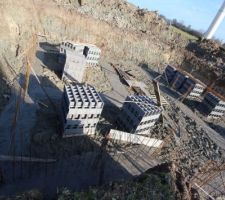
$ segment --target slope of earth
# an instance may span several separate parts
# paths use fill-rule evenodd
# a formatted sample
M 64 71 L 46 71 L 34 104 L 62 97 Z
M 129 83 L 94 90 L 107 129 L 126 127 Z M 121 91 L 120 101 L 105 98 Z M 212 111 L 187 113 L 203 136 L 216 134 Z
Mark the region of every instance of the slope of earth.
M 23 58 L 27 49 L 30 45 L 28 41 L 33 33 L 45 38 L 50 42 L 58 43 L 65 40 L 93 43 L 99 46 L 102 50 L 103 56 L 132 61 L 136 63 L 143 63 L 160 68 L 166 63 L 174 64 L 176 66 L 185 66 L 190 71 L 196 68 L 196 75 L 200 71 L 200 76 L 206 83 L 208 78 L 213 79 L 215 76 L 213 70 L 216 66 L 220 66 L 223 59 L 223 54 L 217 46 L 208 42 L 200 42 L 190 43 L 188 39 L 181 34 L 174 32 L 172 28 L 155 12 L 150 12 L 146 10 L 138 8 L 124 0 L 117 1 L 113 0 L 87 0 L 83 1 L 73 0 L 50 0 L 52 1 L 28 0 L 16 1 L 9 0 L 0 3 L 0 7 L 2 22 L 0 26 L 0 59 L 2 63 L 1 70 L 9 77 L 14 75 L 7 72 L 8 68 L 3 57 L 14 67 L 17 73 L 22 65 Z M 218 83 L 219 87 L 224 84 Z M 82 1 L 82 6 L 78 3 Z
M 51 1 L 25 0 L 16 2 L 12 1 L 2 2 L 0 8 L 3 21 L 0 27 L 1 33 L 0 41 L 1 47 L 0 54 L 5 56 L 12 62 L 21 60 L 21 55 L 29 45 L 27 42 L 33 33 L 46 36 L 47 40 L 55 42 L 60 42 L 65 39 L 76 41 L 94 43 L 98 45 L 103 50 L 103 54 L 107 56 L 140 62 L 145 62 L 155 66 L 159 66 L 167 62 L 171 62 L 175 64 L 181 63 L 183 59 L 182 53 L 180 53 L 180 49 L 186 45 L 188 41 L 183 40 L 179 35 L 171 31 L 164 21 L 158 15 L 158 14 L 139 9 L 129 4 L 125 1 L 98 1 L 94 3 L 89 1 L 83 7 L 77 7 L 77 3 L 68 3 L 64 1 Z
M 221 45 L 214 41 L 204 40 L 200 42 L 191 42 L 187 45 L 185 53 L 185 58 L 182 67 L 186 70 L 190 72 L 196 77 L 206 84 L 216 87 L 214 88 L 220 90 L 217 92 L 223 93 L 225 96 L 225 81 L 224 77 L 225 71 L 225 52 L 224 48 L 221 47 Z

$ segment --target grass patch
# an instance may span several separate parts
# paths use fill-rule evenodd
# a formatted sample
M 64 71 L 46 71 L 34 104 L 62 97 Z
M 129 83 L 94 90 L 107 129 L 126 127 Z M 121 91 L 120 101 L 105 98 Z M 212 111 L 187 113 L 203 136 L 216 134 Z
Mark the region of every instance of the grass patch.
M 192 40 L 198 40 L 198 37 L 197 37 L 186 32 L 174 26 L 171 26 L 171 30 L 175 32 L 175 33 L 179 33 L 180 34 L 186 38 Z

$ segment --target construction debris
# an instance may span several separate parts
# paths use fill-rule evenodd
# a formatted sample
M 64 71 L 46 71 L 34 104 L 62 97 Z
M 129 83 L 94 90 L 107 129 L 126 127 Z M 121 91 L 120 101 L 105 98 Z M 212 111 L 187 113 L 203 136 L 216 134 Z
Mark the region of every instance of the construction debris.
M 180 136 L 181 134 L 180 142 L 175 147 L 163 148 L 162 155 L 167 155 L 169 160 L 173 159 L 172 160 L 176 162 L 180 169 L 184 171 L 186 176 L 187 180 L 191 178 L 194 174 L 198 172 L 199 168 L 205 164 L 209 160 L 211 160 L 223 162 L 224 158 L 223 157 L 222 149 L 210 139 L 207 135 L 206 131 L 199 126 L 197 124 L 194 120 L 189 117 L 184 113 L 177 107 L 174 105 L 175 110 L 170 113 L 174 116 L 170 116 L 175 122 L 179 124 L 180 128 Z

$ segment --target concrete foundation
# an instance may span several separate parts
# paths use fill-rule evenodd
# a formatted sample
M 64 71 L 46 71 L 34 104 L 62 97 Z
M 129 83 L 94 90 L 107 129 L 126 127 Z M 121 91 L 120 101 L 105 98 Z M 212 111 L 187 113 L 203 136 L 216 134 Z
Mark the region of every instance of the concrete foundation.
M 95 130 L 101 114 L 104 104 L 100 96 L 96 91 L 94 87 L 81 85 L 65 85 L 64 92 L 62 100 L 62 121 L 63 137 L 67 137 L 83 135 L 95 134 Z

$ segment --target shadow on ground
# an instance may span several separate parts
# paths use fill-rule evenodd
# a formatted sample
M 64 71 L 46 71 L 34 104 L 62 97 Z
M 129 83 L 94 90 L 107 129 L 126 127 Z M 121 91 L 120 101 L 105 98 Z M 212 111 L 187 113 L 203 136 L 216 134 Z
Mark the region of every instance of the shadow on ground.
M 20 122 L 24 127 L 20 130 L 25 130 L 26 124 L 32 119 L 35 123 L 32 129 L 26 130 L 29 137 L 21 144 L 28 146 L 27 151 L 21 155 L 31 158 L 56 159 L 56 162 L 51 163 L 31 162 L 26 162 L 18 161 L 16 162 L 0 161 L 0 167 L 3 174 L 3 183 L 0 188 L 1 195 L 11 195 L 36 188 L 46 194 L 48 199 L 52 198 L 57 191 L 57 189 L 66 187 L 72 190 L 77 191 L 87 189 L 91 186 L 98 186 L 112 181 L 129 179 L 133 177 L 116 159 L 112 157 L 110 153 L 106 150 L 104 141 L 94 136 L 93 138 L 85 136 L 81 137 L 61 138 L 59 129 L 60 121 L 59 117 L 62 92 L 49 80 L 52 87 L 46 87 L 40 88 L 35 77 L 31 74 L 28 94 L 30 98 L 31 104 L 37 109 L 33 110 L 29 104 L 24 104 L 21 114 Z M 23 83 L 24 77 L 22 74 L 20 83 Z M 106 108 L 112 111 L 115 108 Z M 40 81 L 43 78 L 39 76 Z M 24 108 L 26 112 L 24 116 Z M 102 115 L 107 118 L 105 114 Z M 53 103 L 55 106 L 50 105 Z
M 215 123 L 210 122 L 206 123 L 213 129 L 219 133 L 220 133 L 221 136 L 225 137 L 225 127 Z
M 45 42 L 39 44 L 39 46 L 45 51 L 39 50 L 37 50 L 36 55 L 37 58 L 42 61 L 43 65 L 49 69 L 49 70 L 54 71 L 56 75 L 60 78 L 61 78 L 63 69 L 63 63 L 59 63 L 59 52 L 58 45 L 53 45 L 49 43 Z
M 200 101 L 192 99 L 186 99 L 182 102 L 189 107 L 189 109 L 190 107 L 192 111 L 196 111 L 195 110 L 202 114 L 202 115 L 206 115 L 206 113 L 204 107 L 204 106 Z

